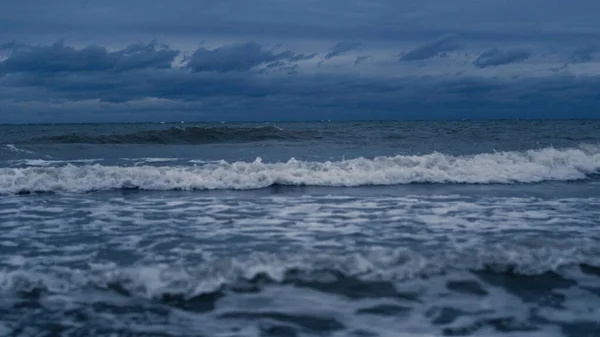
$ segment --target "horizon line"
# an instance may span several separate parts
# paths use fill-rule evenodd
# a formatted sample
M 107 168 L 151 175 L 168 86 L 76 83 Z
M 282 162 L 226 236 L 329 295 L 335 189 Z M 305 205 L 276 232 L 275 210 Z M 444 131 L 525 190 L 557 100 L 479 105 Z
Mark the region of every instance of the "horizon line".
M 223 121 L 219 120 L 191 121 L 126 121 L 70 122 L 26 122 L 0 123 L 0 126 L 21 125 L 79 125 L 102 124 L 235 124 L 254 123 L 258 124 L 275 123 L 345 123 L 368 122 L 452 122 L 475 121 L 485 122 L 488 121 L 591 121 L 600 120 L 600 117 L 574 118 L 567 118 L 563 117 L 551 118 L 530 118 L 526 117 L 520 118 L 453 118 L 445 119 L 441 118 L 429 119 L 340 119 L 322 119 L 292 120 L 241 120 Z

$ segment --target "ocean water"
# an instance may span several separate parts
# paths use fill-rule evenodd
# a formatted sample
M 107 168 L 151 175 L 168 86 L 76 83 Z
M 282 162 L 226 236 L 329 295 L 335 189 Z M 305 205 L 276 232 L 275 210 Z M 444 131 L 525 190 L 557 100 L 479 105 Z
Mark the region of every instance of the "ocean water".
M 455 122 L 342 122 L 234 124 L 0 125 L 0 336 L 570 336 L 600 336 L 600 121 L 459 121 Z

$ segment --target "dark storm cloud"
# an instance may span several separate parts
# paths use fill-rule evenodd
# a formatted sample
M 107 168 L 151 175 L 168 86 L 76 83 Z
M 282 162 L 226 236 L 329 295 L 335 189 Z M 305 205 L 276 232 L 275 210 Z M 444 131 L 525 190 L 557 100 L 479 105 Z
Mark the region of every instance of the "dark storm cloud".
M 480 68 L 483 68 L 521 62 L 527 60 L 531 56 L 531 52 L 524 50 L 517 49 L 505 51 L 502 51 L 498 49 L 492 49 L 483 53 L 474 61 L 474 65 Z
M 574 101 L 584 99 L 595 102 L 600 99 L 600 77 L 581 78 L 555 75 L 531 79 L 489 79 L 470 77 L 420 77 L 386 78 L 357 76 L 352 74 L 307 74 L 297 73 L 293 76 L 282 74 L 277 75 L 257 72 L 231 72 L 208 71 L 197 72 L 184 68 L 180 69 L 140 67 L 124 72 L 96 71 L 97 67 L 89 67 L 87 72 L 75 67 L 70 71 L 64 71 L 59 74 L 44 72 L 12 72 L 0 77 L 0 99 L 15 101 L 15 94 L 23 100 L 34 99 L 75 101 L 96 100 L 107 102 L 128 102 L 148 98 L 185 102 L 198 102 L 221 99 L 234 104 L 235 100 L 269 101 L 288 108 L 294 105 L 341 109 L 360 106 L 370 111 L 380 109 L 394 111 L 401 105 L 409 103 L 419 105 L 452 103 L 457 104 L 503 104 L 509 102 L 519 102 Z M 273 67 L 286 67 L 287 72 L 295 72 L 296 66 L 274 61 Z M 265 105 L 266 111 L 276 114 Z
M 23 47 L 15 49 L 9 57 L 0 63 L 0 72 L 6 73 L 25 72 L 47 73 L 58 72 L 65 72 L 110 70 L 115 65 L 118 58 L 116 55 L 110 53 L 104 48 L 97 46 L 89 46 L 80 50 L 67 46 L 61 41 L 48 46 L 35 46 Z
M 220 72 L 241 71 L 248 71 L 255 67 L 263 65 L 267 65 L 268 69 L 284 65 L 288 62 L 295 62 L 312 58 L 316 55 L 314 54 L 306 55 L 302 54 L 298 54 L 291 51 L 274 52 L 255 42 L 248 42 L 246 43 L 233 44 L 221 46 L 214 49 L 200 48 L 193 53 L 187 66 L 195 72 L 212 71 Z
M 79 49 L 65 45 L 62 40 L 51 45 L 45 46 L 37 46 L 13 43 L 3 49 L 11 49 L 12 53 L 4 61 L 0 62 L 0 73 L 15 73 L 20 72 L 43 73 L 68 72 L 108 71 L 119 72 L 146 68 L 163 69 L 170 68 L 173 60 L 178 55 L 179 51 L 169 49 L 167 45 L 160 45 L 156 42 L 135 44 L 131 45 L 124 49 L 112 52 L 103 47 L 92 45 Z
M 403 54 L 399 60 L 406 61 L 425 60 L 439 55 L 439 54 L 456 50 L 461 48 L 462 46 L 457 40 L 457 36 L 452 34 L 448 34 L 440 37 L 432 41 L 422 45 Z
M 354 41 L 343 41 L 345 42 L 340 42 L 331 47 L 328 52 L 325 56 L 325 59 L 330 59 L 337 56 L 344 54 L 351 51 L 361 50 L 364 48 L 364 44 L 362 42 Z

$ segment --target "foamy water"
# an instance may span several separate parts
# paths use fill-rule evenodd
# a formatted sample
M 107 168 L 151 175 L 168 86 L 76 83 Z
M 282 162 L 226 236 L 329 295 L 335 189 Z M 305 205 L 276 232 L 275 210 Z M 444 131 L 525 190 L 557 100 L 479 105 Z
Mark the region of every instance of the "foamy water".
M 473 199 L 457 196 L 435 197 L 412 196 L 398 197 L 262 197 L 258 198 L 183 196 L 149 196 L 100 198 L 98 194 L 57 199 L 6 197 L 0 202 L 3 258 L 0 264 L 0 291 L 7 300 L 0 302 L 1 321 L 10 329 L 29 325 L 32 333 L 54 326 L 57 331 L 102 331 L 122 334 L 217 335 L 236 331 L 245 335 L 261 335 L 268 331 L 291 331 L 310 336 L 368 333 L 386 336 L 401 333 L 435 336 L 461 334 L 500 336 L 510 331 L 519 336 L 571 336 L 564 326 L 583 331 L 597 322 L 600 299 L 600 256 L 599 198 L 576 199 L 498 198 Z

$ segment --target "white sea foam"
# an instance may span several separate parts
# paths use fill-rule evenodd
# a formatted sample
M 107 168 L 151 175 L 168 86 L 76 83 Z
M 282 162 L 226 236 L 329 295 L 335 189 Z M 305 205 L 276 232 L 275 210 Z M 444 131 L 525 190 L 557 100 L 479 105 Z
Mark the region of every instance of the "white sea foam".
M 457 183 L 478 184 L 501 183 L 534 183 L 546 181 L 560 181 L 581 180 L 600 172 L 600 147 L 583 148 L 558 149 L 550 148 L 520 152 L 502 152 L 481 154 L 469 156 L 454 156 L 437 153 L 424 155 L 365 158 L 361 158 L 332 162 L 310 162 L 291 159 L 287 162 L 265 163 L 259 158 L 252 162 L 215 163 L 197 167 L 177 166 L 145 166 L 129 167 L 96 165 L 31 168 L 0 168 L 0 193 L 64 191 L 74 192 L 126 188 L 136 188 L 149 190 L 194 189 L 255 189 L 278 185 L 342 186 L 349 187 L 372 185 L 391 185 L 417 183 Z

